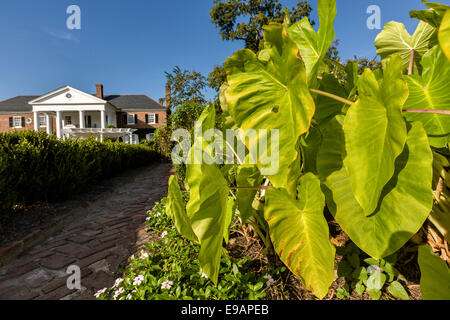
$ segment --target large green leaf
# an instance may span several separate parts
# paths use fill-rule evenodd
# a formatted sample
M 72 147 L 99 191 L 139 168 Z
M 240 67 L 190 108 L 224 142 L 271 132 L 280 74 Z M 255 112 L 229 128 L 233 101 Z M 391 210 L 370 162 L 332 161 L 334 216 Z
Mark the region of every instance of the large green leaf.
M 422 0 L 423 3 L 431 9 L 427 10 L 416 10 L 410 11 L 411 18 L 416 18 L 425 22 L 438 29 L 441 24 L 442 19 L 446 11 L 450 7 L 446 5 L 438 3 L 432 3 L 425 0 Z
M 322 127 L 323 143 L 318 156 L 318 170 L 323 183 L 328 207 L 338 223 L 357 246 L 371 256 L 378 259 L 389 256 L 401 248 L 421 227 L 430 213 L 433 203 L 433 197 L 431 189 L 432 181 L 432 163 L 433 159 L 426 134 L 421 124 L 416 122 L 409 127 L 407 142 L 403 152 L 396 160 L 394 176 L 384 188 L 377 210 L 368 218 L 353 195 L 350 179 L 347 170 L 343 165 L 342 160 L 345 156 L 345 145 L 344 134 L 341 125 L 343 117 L 339 116 Z
M 256 165 L 242 165 L 238 167 L 236 182 L 238 187 L 254 187 L 262 185 L 263 178 L 260 173 Z M 242 221 L 244 223 L 255 213 L 255 209 L 253 209 L 252 204 L 258 190 L 244 189 L 238 189 L 236 193 L 238 210 L 239 210 Z
M 245 133 L 249 130 L 257 130 L 259 134 L 266 129 L 271 136 L 273 130 L 279 130 L 279 144 L 272 143 L 269 136 L 267 140 L 267 150 L 259 150 L 258 167 L 263 175 L 269 176 L 271 183 L 277 187 L 288 187 L 290 181 L 296 181 L 299 175 L 299 165 L 297 143 L 301 134 L 305 133 L 309 128 L 315 107 L 307 85 L 305 67 L 303 62 L 298 55 L 298 49 L 294 42 L 289 38 L 285 29 L 279 24 L 271 24 L 265 28 L 264 36 L 266 48 L 261 61 L 251 50 L 240 50 L 227 60 L 225 66 L 228 78 L 228 87 L 225 91 L 225 96 L 229 112 L 237 126 Z M 266 173 L 261 169 L 268 168 L 263 163 L 270 159 L 268 153 L 271 149 L 274 156 L 278 156 L 279 164 L 279 171 L 271 173 Z M 260 139 L 251 137 L 245 141 L 248 150 L 257 150 Z
M 334 40 L 335 34 L 333 27 L 337 11 L 335 0 L 318 0 L 318 11 L 320 26 L 318 32 L 316 33 L 309 22 L 308 18 L 304 18 L 288 28 L 288 32 L 290 36 L 298 46 L 302 58 L 305 62 L 307 73 L 308 83 L 314 83 L 319 71 L 320 63 L 324 57 Z
M 194 242 L 198 242 L 198 239 L 194 232 L 189 218 L 186 212 L 186 208 L 183 199 L 181 191 L 176 176 L 171 176 L 169 180 L 168 198 L 168 202 L 166 208 L 167 213 L 173 220 L 176 228 L 179 233 L 185 238 Z
M 354 195 L 367 216 L 371 215 L 377 208 L 380 196 L 386 184 L 393 176 L 395 169 L 395 161 L 402 152 L 406 143 L 407 133 L 406 123 L 402 115 L 402 107 L 408 96 L 408 89 L 405 81 L 402 76 L 402 65 L 401 58 L 395 54 L 387 63 L 383 76 L 383 80 L 378 82 L 371 70 L 367 69 L 358 81 L 359 100 L 350 107 L 344 122 L 344 128 L 347 156 L 344 162 L 349 174 Z
M 423 21 L 420 22 L 415 32 L 412 36 L 408 33 L 404 25 L 395 21 L 391 21 L 385 25 L 382 32 L 376 37 L 375 44 L 377 50 L 377 54 L 381 56 L 383 65 L 385 64 L 390 55 L 397 53 L 401 55 L 404 69 L 408 69 L 410 64 L 411 54 L 414 50 L 414 70 L 418 70 L 421 71 L 420 61 L 425 53 L 436 44 L 436 29 Z
M 309 173 L 301 177 L 298 189 L 298 200 L 289 195 L 284 189 L 271 189 L 266 192 L 265 218 L 269 225 L 270 235 L 276 251 L 282 260 L 295 275 L 301 277 L 305 286 L 321 299 L 326 295 L 334 278 L 334 265 L 335 249 L 329 240 L 329 231 L 326 219 L 323 214 L 325 200 L 320 188 L 320 182 L 313 174 Z
M 409 88 L 409 96 L 404 106 L 404 109 L 422 109 L 445 110 L 450 110 L 450 92 L 449 88 L 450 78 L 450 63 L 445 56 L 439 46 L 436 46 L 425 55 L 422 60 L 423 72 L 421 76 L 417 75 L 406 76 L 406 80 Z M 421 121 L 429 136 L 432 146 L 440 148 L 445 146 L 450 140 L 450 116 L 437 114 L 411 113 L 407 113 L 406 116 L 409 121 Z
M 450 9 L 448 9 L 443 18 L 439 32 L 438 36 L 440 45 L 443 51 L 449 60 L 450 60 Z
M 317 95 L 316 102 L 316 111 L 313 119 L 319 123 L 325 122 L 329 120 L 338 114 L 342 114 L 345 106 L 342 102 L 336 100 L 322 95 Z M 337 78 L 334 75 L 328 74 L 324 75 L 320 83 L 319 89 L 325 92 L 327 92 L 346 99 L 348 98 L 349 94 L 343 86 L 339 82 Z
M 191 149 L 189 156 L 191 163 L 187 165 L 186 179 L 190 189 L 190 199 L 187 205 L 187 213 L 192 225 L 193 230 L 200 242 L 201 246 L 199 257 L 199 261 L 203 271 L 214 283 L 217 283 L 221 258 L 223 238 L 227 222 L 227 200 L 229 192 L 227 182 L 215 164 L 206 164 L 205 161 L 198 163 L 193 162 L 194 153 L 202 154 L 205 160 L 210 155 L 203 151 L 207 144 L 202 138 L 203 132 L 214 127 L 215 110 L 212 106 L 208 106 L 204 111 L 199 119 L 202 124 L 202 130 L 200 130 L 200 124 L 197 124 L 195 130 L 196 134 L 194 144 Z
M 419 249 L 419 255 L 418 260 L 421 272 L 421 280 L 420 282 L 422 295 L 424 300 L 450 300 L 450 270 L 445 262 L 433 253 L 432 249 L 428 246 L 421 246 Z

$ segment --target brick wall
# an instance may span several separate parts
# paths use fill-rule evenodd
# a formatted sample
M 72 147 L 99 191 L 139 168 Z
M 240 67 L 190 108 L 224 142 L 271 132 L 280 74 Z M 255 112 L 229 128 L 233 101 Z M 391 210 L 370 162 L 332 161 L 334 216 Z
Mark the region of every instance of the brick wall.
M 167 111 L 153 111 L 137 112 L 133 112 L 123 113 L 125 112 L 118 113 L 118 126 L 123 128 L 144 129 L 156 129 L 167 125 Z M 158 114 L 158 123 L 154 124 L 146 124 L 146 115 L 151 113 Z M 133 125 L 128 125 L 124 117 L 128 114 L 135 114 L 137 118 L 137 123 Z
M 34 120 L 33 113 L 12 113 L 8 114 L 0 114 L 0 132 L 17 131 L 30 130 L 34 130 Z M 10 127 L 10 120 L 8 120 L 12 117 L 21 117 L 25 118 L 25 126 L 20 128 L 18 128 Z M 53 128 L 56 128 L 56 122 L 54 118 L 53 121 Z M 39 129 L 42 131 L 46 131 L 46 127 L 43 127 Z M 27 119 L 31 119 L 31 123 L 27 123 Z

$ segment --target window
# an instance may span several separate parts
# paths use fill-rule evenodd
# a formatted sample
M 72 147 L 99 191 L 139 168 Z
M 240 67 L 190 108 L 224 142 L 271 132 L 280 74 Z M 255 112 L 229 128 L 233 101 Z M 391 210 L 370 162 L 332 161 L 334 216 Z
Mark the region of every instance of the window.
M 158 123 L 156 121 L 156 114 L 148 114 L 148 119 L 147 123 L 150 124 L 154 124 Z
M 39 123 L 40 127 L 46 127 L 47 125 L 46 120 L 46 116 L 40 116 L 39 119 Z
M 71 116 L 65 116 L 64 124 L 65 126 L 70 125 L 72 125 Z
M 133 114 L 127 114 L 127 123 L 128 125 L 132 125 L 136 124 L 135 117 L 137 115 Z
M 18 116 L 14 116 L 13 119 L 13 127 L 17 128 L 21 128 L 22 126 L 22 117 Z
M 150 133 L 146 135 L 146 140 L 152 140 L 154 137 L 154 133 Z

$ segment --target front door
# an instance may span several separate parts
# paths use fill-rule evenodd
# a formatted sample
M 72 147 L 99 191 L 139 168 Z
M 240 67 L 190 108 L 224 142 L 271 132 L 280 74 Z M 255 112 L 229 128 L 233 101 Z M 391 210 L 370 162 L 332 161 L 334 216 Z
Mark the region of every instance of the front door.
M 85 118 L 85 127 L 88 128 L 92 128 L 92 119 L 90 115 L 86 115 Z

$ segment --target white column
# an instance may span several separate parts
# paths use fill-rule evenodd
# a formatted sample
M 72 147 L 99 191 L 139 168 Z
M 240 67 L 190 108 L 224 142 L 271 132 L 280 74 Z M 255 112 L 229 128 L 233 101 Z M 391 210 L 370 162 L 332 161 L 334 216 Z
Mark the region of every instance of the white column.
M 79 125 L 80 129 L 84 129 L 85 127 L 85 115 L 84 111 L 81 111 L 80 109 L 79 114 Z
M 52 135 L 52 121 L 53 123 L 52 119 L 53 117 L 48 114 L 45 115 L 46 119 L 46 131 L 48 135 Z
M 61 139 L 62 137 L 62 113 L 61 111 L 57 111 L 56 116 L 56 134 L 58 139 Z
M 101 128 L 102 130 L 106 128 L 105 119 L 106 121 L 106 115 L 104 110 L 101 110 Z M 100 137 L 100 141 L 103 142 L 103 134 L 101 134 Z
M 34 117 L 34 131 L 39 131 L 40 129 L 39 117 L 39 113 L 35 111 L 34 113 L 33 111 Z
M 103 109 L 101 112 L 101 129 L 105 129 L 106 127 L 105 121 L 106 119 L 105 112 Z

